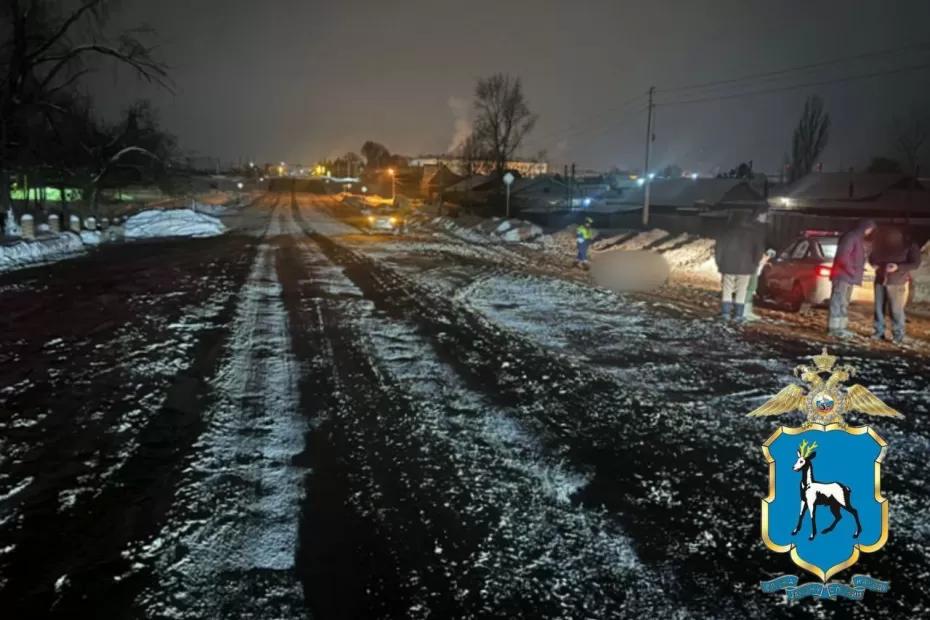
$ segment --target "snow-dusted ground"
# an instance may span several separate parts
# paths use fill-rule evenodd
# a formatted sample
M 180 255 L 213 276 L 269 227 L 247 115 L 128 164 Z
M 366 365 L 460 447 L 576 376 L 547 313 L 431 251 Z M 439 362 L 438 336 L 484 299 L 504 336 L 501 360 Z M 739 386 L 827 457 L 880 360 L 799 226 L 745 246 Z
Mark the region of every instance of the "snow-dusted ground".
M 298 366 L 290 350 L 290 334 L 275 266 L 276 246 L 261 244 L 251 272 L 243 288 L 230 339 L 231 348 L 212 387 L 219 399 L 206 415 L 207 429 L 195 445 L 195 456 L 182 477 L 175 506 L 159 534 L 140 549 L 127 549 L 125 557 L 153 568 L 158 582 L 141 595 L 140 604 L 148 617 L 201 618 L 210 615 L 245 617 L 302 618 L 305 613 L 302 591 L 294 569 L 303 472 L 290 462 L 302 449 L 307 420 L 299 413 L 297 388 Z M 281 221 L 280 209 L 271 216 L 276 223 Z
M 443 574 L 464 607 L 479 616 L 519 607 L 521 601 L 530 601 L 547 616 L 570 615 L 581 608 L 594 617 L 665 607 L 655 592 L 659 580 L 638 561 L 629 538 L 602 512 L 573 504 L 572 497 L 588 483 L 589 473 L 569 468 L 558 455 L 549 454 L 516 412 L 498 406 L 486 395 L 469 387 L 413 323 L 393 320 L 375 310 L 362 292 L 311 244 L 300 247 L 313 274 L 325 274 L 321 290 L 339 299 L 339 312 L 347 320 L 362 355 L 368 359 L 386 384 L 384 391 L 405 394 L 402 411 L 387 411 L 386 427 L 380 431 L 396 468 L 405 469 L 405 455 L 420 453 L 430 458 L 415 458 L 420 477 L 401 482 L 420 505 L 421 528 L 440 533 L 429 541 L 435 557 L 429 570 Z M 428 576 L 400 575 L 414 601 L 409 617 L 444 616 L 448 611 L 434 606 L 438 595 L 427 587 Z M 375 520 L 393 509 L 382 501 L 375 471 L 371 478 L 359 483 L 370 487 L 357 498 L 359 512 Z M 460 520 L 459 527 L 480 539 L 463 550 L 459 532 L 449 532 L 430 520 L 453 506 Z M 385 533 L 398 548 L 406 544 L 390 523 L 381 523 Z M 616 592 L 629 586 L 636 589 L 621 606 L 615 602 Z M 319 214 L 307 220 L 311 229 L 320 224 Z M 359 451 L 377 448 L 360 444 Z
M 816 350 L 789 337 L 761 339 L 659 301 L 639 301 L 592 287 L 552 267 L 543 241 L 531 247 L 487 237 L 479 244 L 437 225 L 390 238 L 365 236 L 331 215 L 325 198 L 279 196 L 261 205 L 262 240 L 234 234 L 196 244 L 168 244 L 170 256 L 151 257 L 142 245 L 126 244 L 126 269 L 108 261 L 78 293 L 53 280 L 0 281 L 8 313 L 44 342 L 38 346 L 9 330 L 0 332 L 0 400 L 14 414 L 0 422 L 0 605 L 14 617 L 61 616 L 200 618 L 397 617 L 620 618 L 656 614 L 676 618 L 921 618 L 929 607 L 920 577 L 930 572 L 930 531 L 923 516 L 929 488 L 923 458 L 930 446 L 928 387 L 920 358 L 840 352 L 859 369 L 858 380 L 905 411 L 904 421 L 879 424 L 890 445 L 882 486 L 891 501 L 893 534 L 887 548 L 855 568 L 892 581 L 892 593 L 854 604 L 814 601 L 793 605 L 758 591 L 758 581 L 794 569 L 790 562 L 763 549 L 758 530 L 759 500 L 766 489 L 766 468 L 758 448 L 773 426 L 742 415 L 792 380 L 791 368 Z M 700 240 L 651 233 L 606 239 L 597 250 L 660 247 L 683 264 L 700 264 L 709 247 Z
M 446 241 L 437 239 L 426 253 L 421 241 L 403 239 L 377 245 L 340 241 L 385 266 L 374 269 L 378 290 L 404 290 L 413 315 L 423 314 L 418 330 L 407 331 L 367 324 L 373 342 L 396 354 L 382 366 L 388 375 L 409 380 L 408 393 L 418 395 L 421 382 L 427 391 L 449 393 L 448 402 L 470 402 L 444 374 L 429 388 L 434 368 L 419 333 L 443 330 L 433 341 L 448 341 L 463 365 L 489 365 L 481 376 L 485 392 L 518 405 L 505 415 L 549 454 L 573 454 L 567 466 L 603 483 L 580 485 L 576 492 L 588 502 L 606 502 L 610 513 L 628 526 L 635 547 L 661 565 L 664 578 L 678 575 L 687 583 L 682 594 L 674 583 L 661 584 L 666 597 L 691 601 L 676 608 L 703 617 L 782 616 L 782 598 L 767 598 L 758 592 L 757 581 L 792 568 L 760 547 L 758 529 L 758 499 L 764 494 L 765 468 L 757 448 L 771 428 L 741 415 L 768 398 L 791 379 L 791 368 L 816 350 L 788 340 L 753 341 L 715 321 L 703 321 L 662 302 L 639 302 L 562 279 L 518 273 L 493 253 L 475 259 L 485 264 L 449 264 L 443 259 L 462 252 L 451 237 Z M 892 503 L 899 544 L 863 561 L 868 569 L 887 577 L 923 561 L 930 539 L 916 508 L 929 487 L 916 453 L 927 448 L 929 429 L 918 414 L 929 409 L 919 360 L 891 358 L 869 359 L 850 357 L 873 382 L 866 385 L 878 395 L 917 415 L 899 428 L 881 429 L 893 438 L 900 462 L 885 469 L 885 483 L 896 488 Z M 920 615 L 927 607 L 920 591 L 903 584 L 896 601 L 874 600 L 851 612 L 811 601 L 798 607 L 821 617 L 893 617 L 899 613 Z M 712 257 L 712 246 L 704 240 L 655 232 L 632 241 L 631 247 L 659 247 L 683 265 L 701 267 Z M 497 363 L 482 359 L 481 348 L 460 350 L 470 339 L 454 334 L 465 325 L 483 325 L 495 335 Z M 451 293 L 461 309 L 454 316 L 441 309 Z M 529 343 L 536 349 L 506 351 L 506 342 Z M 587 375 L 595 388 L 572 395 Z M 892 376 L 898 391 L 873 381 Z M 395 283 L 387 273 L 402 275 Z M 604 488 L 607 479 L 618 486 Z
M 188 209 L 172 209 L 170 210 L 149 210 L 140 212 L 128 218 L 124 224 L 124 234 L 127 239 L 136 239 L 166 237 L 208 237 L 223 234 L 226 230 L 225 225 L 216 217 Z

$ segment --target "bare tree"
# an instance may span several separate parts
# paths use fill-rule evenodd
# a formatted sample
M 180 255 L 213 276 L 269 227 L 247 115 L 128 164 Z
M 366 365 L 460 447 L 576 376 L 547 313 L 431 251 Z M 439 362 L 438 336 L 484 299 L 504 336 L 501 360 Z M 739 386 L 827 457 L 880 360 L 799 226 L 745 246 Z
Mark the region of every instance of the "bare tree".
M 894 145 L 902 157 L 906 171 L 911 174 L 916 174 L 919 168 L 921 156 L 930 134 L 930 123 L 927 116 L 921 112 L 919 108 L 913 107 L 906 116 L 896 116 L 891 125 L 891 132 Z
M 64 113 L 59 101 L 61 96 L 69 93 L 90 70 L 90 61 L 108 58 L 130 69 L 145 80 L 170 88 L 165 66 L 153 59 L 150 46 L 143 44 L 144 30 L 124 32 L 112 40 L 106 36 L 105 26 L 113 4 L 112 0 L 83 0 L 79 3 L 56 0 L 0 0 L 0 15 L 7 26 L 0 30 L 0 109 L 0 208 L 10 208 L 9 171 L 19 152 L 28 141 L 16 130 L 25 118 L 40 112 Z
M 156 113 L 146 100 L 134 104 L 127 109 L 121 122 L 115 125 L 98 127 L 96 123 L 90 119 L 93 134 L 81 144 L 90 162 L 87 186 L 91 210 L 96 213 L 100 190 L 105 180 L 117 164 L 132 164 L 139 168 L 145 167 L 163 171 L 165 164 L 176 150 L 176 142 L 175 137 L 161 130 Z
M 792 143 L 792 160 L 789 172 L 789 181 L 795 181 L 810 173 L 813 169 L 824 150 L 828 141 L 830 125 L 830 117 L 824 110 L 823 100 L 818 95 L 812 95 L 806 100 L 801 118 L 794 131 Z
M 481 139 L 477 134 L 473 132 L 466 138 L 458 148 L 458 156 L 461 162 L 461 172 L 466 176 L 473 176 L 479 172 L 482 164 L 489 158 L 485 147 Z
M 520 79 L 503 74 L 495 74 L 488 78 L 479 80 L 476 87 L 474 105 L 476 115 L 475 134 L 486 147 L 488 155 L 499 178 L 503 175 L 506 162 L 511 159 L 519 147 L 523 139 L 533 128 L 537 120 L 537 116 L 531 113 L 524 96 Z
M 369 140 L 364 143 L 361 148 L 361 153 L 366 161 L 366 168 L 373 170 L 381 168 L 388 164 L 392 153 L 382 144 Z

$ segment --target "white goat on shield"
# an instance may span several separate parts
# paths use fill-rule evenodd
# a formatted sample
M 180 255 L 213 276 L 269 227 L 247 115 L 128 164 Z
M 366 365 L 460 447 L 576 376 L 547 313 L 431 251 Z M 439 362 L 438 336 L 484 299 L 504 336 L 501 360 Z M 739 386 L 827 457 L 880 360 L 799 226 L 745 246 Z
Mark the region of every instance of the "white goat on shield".
M 841 508 L 846 510 L 854 517 L 856 524 L 856 530 L 852 538 L 858 538 L 862 529 L 857 510 L 852 505 L 850 499 L 851 491 L 849 487 L 838 482 L 821 483 L 814 479 L 812 461 L 816 455 L 817 442 L 809 443 L 803 439 L 797 451 L 798 459 L 794 465 L 792 470 L 801 472 L 800 491 L 800 512 L 797 525 L 791 534 L 796 535 L 800 531 L 805 513 L 809 513 L 811 518 L 811 533 L 808 540 L 813 540 L 817 534 L 815 509 L 819 505 L 829 506 L 835 520 L 821 532 L 824 534 L 831 532 L 841 519 Z

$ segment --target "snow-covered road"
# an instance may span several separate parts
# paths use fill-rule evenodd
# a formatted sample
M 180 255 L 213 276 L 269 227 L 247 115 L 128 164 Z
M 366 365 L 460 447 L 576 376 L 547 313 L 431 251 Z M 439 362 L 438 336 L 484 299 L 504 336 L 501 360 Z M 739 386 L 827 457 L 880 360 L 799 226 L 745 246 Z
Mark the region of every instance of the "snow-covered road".
M 861 560 L 862 571 L 893 580 L 893 594 L 850 605 L 814 602 L 785 606 L 783 597 L 761 595 L 757 582 L 792 568 L 760 544 L 757 512 L 767 475 L 758 447 L 771 425 L 741 415 L 780 387 L 811 347 L 790 338 L 762 341 L 658 302 L 635 301 L 579 283 L 530 247 L 466 239 L 427 227 L 396 237 L 361 235 L 330 197 L 269 195 L 254 208 L 261 230 L 212 239 L 110 249 L 89 258 L 0 278 L 0 290 L 8 300 L 0 352 L 3 411 L 0 434 L 0 606 L 23 617 L 270 618 L 624 618 L 656 613 L 669 618 L 922 617 L 929 605 L 919 581 L 896 578 L 930 571 L 930 532 L 922 513 L 930 492 L 923 458 L 929 447 L 927 382 L 919 360 L 881 358 L 846 350 L 870 387 L 906 411 L 908 419 L 881 429 L 891 443 L 883 487 L 892 502 L 893 539 L 881 554 Z M 74 278 L 90 265 L 98 279 L 74 289 Z

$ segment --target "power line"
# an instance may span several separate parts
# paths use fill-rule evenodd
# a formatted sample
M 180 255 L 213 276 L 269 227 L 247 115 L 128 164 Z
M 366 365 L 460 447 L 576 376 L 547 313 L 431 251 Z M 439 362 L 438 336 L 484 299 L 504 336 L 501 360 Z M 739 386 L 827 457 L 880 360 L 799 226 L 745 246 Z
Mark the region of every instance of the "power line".
M 892 54 L 914 49 L 930 50 L 930 42 L 921 42 L 900 47 L 868 52 L 812 63 L 775 70 L 746 75 L 734 78 L 724 79 L 692 84 L 678 87 L 658 89 L 659 92 L 678 92 L 682 91 L 707 88 L 762 78 L 768 78 L 852 61 Z
M 554 138 L 563 138 L 572 136 L 591 130 L 590 124 L 592 120 L 598 120 L 611 115 L 623 109 L 645 97 L 647 93 L 641 93 L 611 108 L 608 109 L 594 117 L 587 118 L 585 122 L 567 126 L 562 129 L 544 135 L 536 140 L 543 142 L 551 141 Z M 580 127 L 582 131 L 575 131 Z M 643 108 L 637 112 L 640 112 L 646 108 Z
M 671 101 L 657 103 L 656 106 L 668 106 L 689 104 L 745 97 L 762 94 L 794 90 L 815 86 L 827 85 L 884 76 L 930 68 L 930 62 L 922 64 L 888 70 L 879 71 L 833 79 L 829 79 L 744 92 Z

